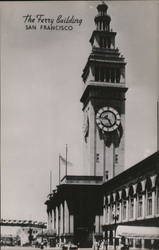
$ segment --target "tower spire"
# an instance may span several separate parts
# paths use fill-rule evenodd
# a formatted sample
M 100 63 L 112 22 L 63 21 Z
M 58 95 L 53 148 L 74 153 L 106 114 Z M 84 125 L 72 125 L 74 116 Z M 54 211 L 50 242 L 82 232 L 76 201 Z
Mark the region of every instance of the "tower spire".
M 92 51 L 84 68 L 82 76 L 85 88 L 81 100 L 83 104 L 84 120 L 89 120 L 89 132 L 85 134 L 84 149 L 84 167 L 89 166 L 89 174 L 97 176 L 105 176 L 105 172 L 110 179 L 122 171 L 124 168 L 124 141 L 125 119 L 125 93 L 127 89 L 125 86 L 125 65 L 126 65 L 124 57 L 120 54 L 119 49 L 116 47 L 115 42 L 116 32 L 110 29 L 111 17 L 107 14 L 108 7 L 106 3 L 103 1 L 98 4 L 97 9 L 98 12 L 94 19 L 95 25 L 96 27 L 92 34 L 90 41 L 92 47 Z

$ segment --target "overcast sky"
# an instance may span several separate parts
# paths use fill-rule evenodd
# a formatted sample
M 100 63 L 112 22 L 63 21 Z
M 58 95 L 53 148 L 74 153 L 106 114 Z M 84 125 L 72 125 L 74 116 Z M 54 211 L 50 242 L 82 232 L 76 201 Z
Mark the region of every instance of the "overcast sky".
M 95 28 L 94 17 L 97 13 L 96 7 L 99 2 L 92 1 L 62 2 L 28 2 L 0 3 L 1 19 L 1 48 L 2 124 L 2 203 L 2 218 L 21 219 L 46 220 L 46 208 L 44 204 L 49 192 L 49 172 L 52 171 L 53 178 L 52 185 L 54 189 L 58 182 L 58 154 L 65 155 L 65 144 L 68 144 L 68 159 L 75 164 L 67 170 L 72 174 L 85 174 L 82 164 L 82 105 L 79 100 L 82 94 L 83 86 L 81 75 L 91 49 L 89 42 L 92 32 Z M 126 110 L 126 169 L 156 151 L 156 133 L 157 127 L 156 118 L 157 86 L 159 79 L 158 71 L 159 65 L 159 1 L 142 1 L 110 1 L 108 11 L 112 19 L 111 26 L 117 33 L 116 44 L 127 60 L 126 73 L 127 85 L 129 89 L 127 93 Z M 33 15 L 44 14 L 46 18 L 52 18 L 56 19 L 59 14 L 64 17 L 73 16 L 82 20 L 81 25 L 74 23 L 72 31 L 60 31 L 32 30 L 26 30 L 23 16 L 29 14 Z

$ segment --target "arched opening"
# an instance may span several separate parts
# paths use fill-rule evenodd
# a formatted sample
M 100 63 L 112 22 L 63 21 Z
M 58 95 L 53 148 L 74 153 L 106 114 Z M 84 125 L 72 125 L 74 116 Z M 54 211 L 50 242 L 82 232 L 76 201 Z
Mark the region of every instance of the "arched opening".
M 133 219 L 134 217 L 134 193 L 133 186 L 130 186 L 129 191 L 129 219 Z
M 137 188 L 137 216 L 138 218 L 142 217 L 143 213 L 142 214 L 143 204 L 142 191 L 142 187 L 141 183 L 138 183 Z
M 110 201 L 110 221 L 111 223 L 114 219 L 113 220 L 114 208 L 114 201 L 113 194 L 111 194 Z
M 146 212 L 147 216 L 153 215 L 152 214 L 152 183 L 150 178 L 148 178 L 146 182 Z
M 108 215 L 109 217 L 108 208 L 109 204 L 108 203 L 108 199 L 106 195 L 105 197 L 105 202 L 104 206 L 105 212 L 105 222 L 107 225 L 108 222 L 108 218 L 109 220 Z
M 122 220 L 126 220 L 126 192 L 124 188 L 122 191 Z
M 119 192 L 117 192 L 116 195 L 116 215 L 119 215 L 120 211 L 120 201 Z M 118 217 L 118 219 L 119 219 L 119 218 Z

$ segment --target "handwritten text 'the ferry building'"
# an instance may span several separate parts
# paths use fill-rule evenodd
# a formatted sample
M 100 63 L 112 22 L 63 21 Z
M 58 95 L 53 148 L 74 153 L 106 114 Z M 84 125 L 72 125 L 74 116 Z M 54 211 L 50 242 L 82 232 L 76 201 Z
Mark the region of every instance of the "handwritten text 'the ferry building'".
M 74 15 L 70 16 L 66 16 L 66 17 L 62 15 L 61 14 L 54 18 L 55 17 L 48 17 L 43 14 L 39 14 L 35 15 L 28 14 L 24 16 L 23 15 L 25 26 L 26 24 L 26 29 L 36 29 L 37 25 L 38 25 L 40 29 L 44 29 L 48 30 L 53 29 L 59 29 L 59 30 L 65 27 L 66 30 L 66 26 L 68 30 L 74 29 L 72 25 L 76 25 L 75 24 L 80 26 L 81 25 L 83 20 L 80 18 L 75 17 Z

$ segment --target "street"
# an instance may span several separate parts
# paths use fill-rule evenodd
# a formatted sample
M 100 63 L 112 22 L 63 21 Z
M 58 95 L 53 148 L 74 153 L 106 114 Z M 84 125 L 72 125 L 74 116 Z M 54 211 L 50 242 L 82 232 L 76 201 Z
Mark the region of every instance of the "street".
M 9 247 L 11 246 L 1 246 L 1 250 L 36 250 L 34 249 L 40 250 L 40 248 L 30 247 L 17 246 L 11 247 L 13 246 Z M 45 250 L 61 250 L 61 248 L 57 247 L 51 247 L 53 248 L 47 247 L 42 248 Z M 90 250 L 93 248 L 80 248 L 77 250 L 82 250 L 80 249 L 85 250 Z

